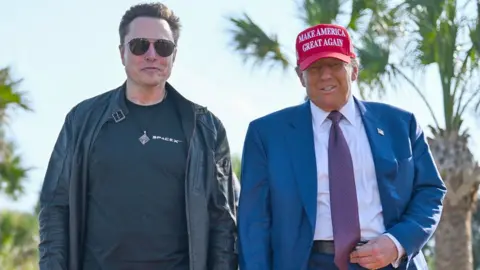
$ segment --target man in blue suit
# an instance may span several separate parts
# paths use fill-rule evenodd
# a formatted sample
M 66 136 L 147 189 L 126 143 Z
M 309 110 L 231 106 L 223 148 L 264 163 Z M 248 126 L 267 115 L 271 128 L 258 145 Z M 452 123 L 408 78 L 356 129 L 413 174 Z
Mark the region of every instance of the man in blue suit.
M 351 93 L 351 83 L 357 79 L 358 63 L 347 30 L 341 26 L 321 24 L 302 31 L 296 41 L 298 75 L 310 99 L 303 104 L 281 110 L 250 122 L 245 141 L 242 165 L 242 185 L 238 214 L 240 270 L 247 270 L 428 269 L 421 249 L 433 234 L 440 220 L 446 188 L 435 165 L 424 134 L 412 113 L 384 104 L 357 100 Z

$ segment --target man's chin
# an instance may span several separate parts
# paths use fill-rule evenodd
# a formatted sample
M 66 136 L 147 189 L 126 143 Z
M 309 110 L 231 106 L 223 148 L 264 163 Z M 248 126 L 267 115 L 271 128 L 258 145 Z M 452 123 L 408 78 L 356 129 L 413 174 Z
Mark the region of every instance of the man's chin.
M 166 82 L 164 81 L 157 81 L 153 82 L 148 82 L 144 83 L 144 86 L 151 87 L 155 87 L 161 85 L 162 85 Z
M 155 78 L 157 79 L 143 80 L 139 82 L 145 87 L 156 87 L 160 85 L 164 85 L 167 79 L 165 78 Z

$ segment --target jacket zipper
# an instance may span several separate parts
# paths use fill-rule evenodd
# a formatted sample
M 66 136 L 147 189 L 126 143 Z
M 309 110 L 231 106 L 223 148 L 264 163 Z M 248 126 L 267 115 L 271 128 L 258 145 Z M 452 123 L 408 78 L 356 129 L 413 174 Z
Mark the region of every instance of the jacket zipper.
M 197 114 L 195 110 L 195 108 L 192 104 L 192 106 L 194 113 L 194 119 L 193 123 L 194 125 L 192 133 L 190 137 L 189 142 L 187 157 L 188 165 L 185 170 L 185 194 L 186 208 L 187 230 L 188 234 L 189 252 L 189 261 L 190 269 L 193 270 L 195 269 L 194 265 L 193 256 L 193 249 L 192 245 L 190 220 L 189 199 L 189 181 L 188 183 L 189 174 L 188 172 L 191 165 L 190 155 L 191 153 L 192 144 L 192 140 L 196 130 L 196 120 Z

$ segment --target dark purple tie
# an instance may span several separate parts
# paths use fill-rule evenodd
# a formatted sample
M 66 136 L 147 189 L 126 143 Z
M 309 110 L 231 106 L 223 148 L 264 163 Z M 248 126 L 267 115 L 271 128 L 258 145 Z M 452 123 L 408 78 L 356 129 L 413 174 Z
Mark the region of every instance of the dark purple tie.
M 341 129 L 339 123 L 343 116 L 339 111 L 332 111 L 328 117 L 332 122 L 329 138 L 328 154 L 329 174 L 330 199 L 335 252 L 334 262 L 340 270 L 347 270 L 349 263 L 349 255 L 356 245 L 360 240 L 360 231 L 358 209 L 357 197 L 355 185 L 354 172 L 352 160 L 348 145 Z

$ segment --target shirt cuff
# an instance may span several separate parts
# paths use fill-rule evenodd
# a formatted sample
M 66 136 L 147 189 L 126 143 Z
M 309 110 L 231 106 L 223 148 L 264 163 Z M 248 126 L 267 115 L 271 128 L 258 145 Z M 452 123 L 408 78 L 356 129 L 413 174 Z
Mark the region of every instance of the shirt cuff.
M 385 233 L 385 235 L 389 237 L 394 243 L 397 249 L 398 255 L 397 259 L 393 262 L 392 261 L 392 265 L 394 268 L 398 268 L 401 262 L 401 260 L 405 253 L 404 249 L 398 241 L 394 236 L 388 233 Z

